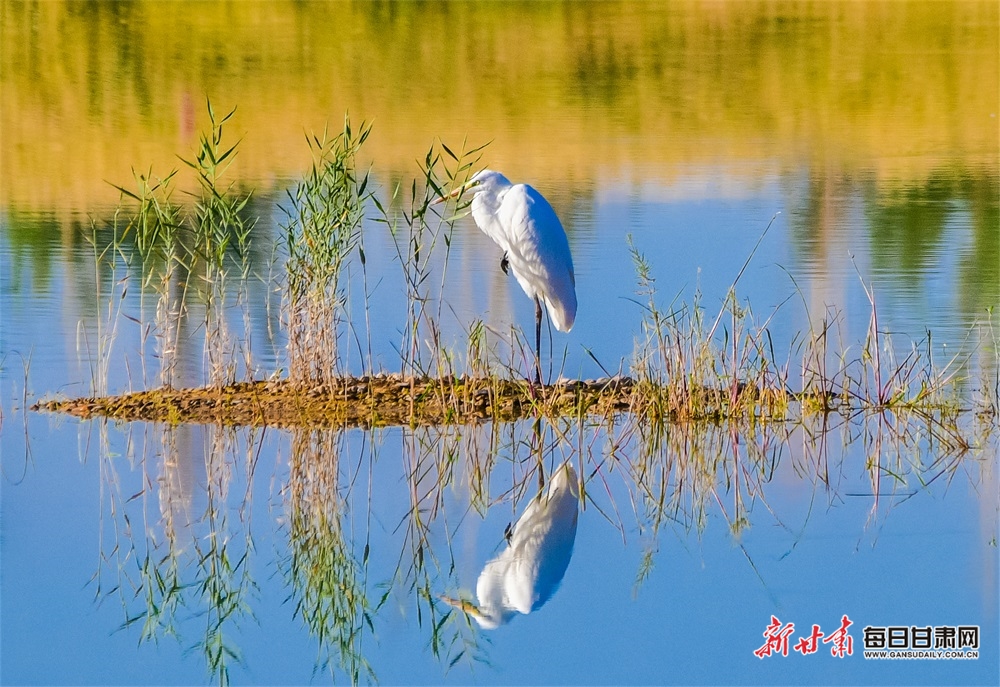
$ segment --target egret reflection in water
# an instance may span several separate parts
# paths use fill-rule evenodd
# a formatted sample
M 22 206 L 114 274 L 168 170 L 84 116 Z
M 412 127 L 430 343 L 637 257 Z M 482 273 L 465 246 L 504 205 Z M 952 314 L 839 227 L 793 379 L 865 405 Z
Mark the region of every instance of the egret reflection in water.
M 478 578 L 477 589 L 478 606 L 466 601 L 442 597 L 447 603 L 468 613 L 485 629 L 494 629 L 512 620 L 516 613 L 528 614 L 541 608 L 553 595 L 563 578 L 571 558 L 577 530 L 579 506 L 579 490 L 576 470 L 566 461 L 555 471 L 547 488 L 532 499 L 510 532 L 507 546 L 499 555 L 488 562 Z

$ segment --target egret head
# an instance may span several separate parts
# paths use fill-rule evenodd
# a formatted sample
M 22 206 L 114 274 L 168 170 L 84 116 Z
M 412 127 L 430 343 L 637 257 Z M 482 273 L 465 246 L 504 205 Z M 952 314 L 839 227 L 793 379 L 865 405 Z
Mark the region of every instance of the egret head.
M 467 191 L 471 191 L 475 195 L 482 193 L 493 195 L 510 186 L 511 182 L 501 173 L 490 169 L 485 169 L 478 172 L 467 182 L 458 186 L 449 193 L 435 200 L 432 204 L 439 203 L 458 196 Z
M 483 629 L 492 630 L 509 621 L 514 614 L 513 612 L 502 613 L 493 613 L 490 608 L 477 606 L 469 601 L 440 596 L 440 599 L 449 605 L 460 610 L 473 618 Z
M 511 182 L 500 172 L 488 169 L 484 169 L 476 173 L 467 184 L 478 192 L 491 192 L 495 193 L 501 189 L 511 186 Z

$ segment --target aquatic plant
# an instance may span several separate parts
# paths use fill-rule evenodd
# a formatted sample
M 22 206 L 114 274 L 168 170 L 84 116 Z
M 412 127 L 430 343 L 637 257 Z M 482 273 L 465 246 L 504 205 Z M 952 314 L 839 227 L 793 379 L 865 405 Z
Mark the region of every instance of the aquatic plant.
M 211 128 L 211 132 L 199 134 L 199 148 L 193 160 L 183 160 L 196 174 L 200 192 L 195 200 L 193 224 L 194 257 L 203 265 L 203 278 L 197 285 L 204 312 L 204 352 L 207 383 L 213 387 L 236 381 L 239 356 L 236 351 L 239 341 L 234 341 L 227 324 L 225 302 L 232 266 L 239 270 L 236 282 L 240 287 L 239 296 L 246 312 L 246 287 L 250 274 L 250 236 L 258 218 L 244 218 L 243 213 L 253 192 L 242 193 L 233 183 L 224 184 L 223 178 L 236 157 L 239 141 L 226 148 L 222 143 L 224 126 L 236 112 L 235 108 L 221 118 L 217 116 L 209 99 L 207 106 Z M 229 247 L 235 248 L 234 265 L 226 265 Z M 243 356 L 248 374 L 251 370 L 248 353 Z M 240 341 L 248 342 L 248 337 L 242 337 Z
M 344 268 L 356 248 L 362 267 L 365 261 L 361 230 L 365 203 L 368 198 L 368 174 L 359 177 L 356 167 L 356 155 L 370 134 L 370 128 L 363 123 L 356 132 L 352 130 L 349 118 L 345 117 L 343 131 L 332 137 L 326 129 L 321 136 L 307 136 L 307 143 L 313 156 L 312 167 L 303 180 L 288 192 L 289 208 L 285 208 L 287 222 L 284 226 L 283 245 L 286 252 L 283 318 L 288 337 L 289 379 L 303 385 L 328 383 L 344 374 L 340 341 L 347 311 L 343 290 Z
M 445 190 L 468 181 L 485 145 L 467 151 L 464 142 L 457 155 L 445 143 L 436 143 L 429 148 L 420 166 L 420 178 L 412 179 L 406 195 L 401 184 L 394 185 L 388 207 L 372 198 L 379 213 L 378 222 L 388 227 L 405 283 L 407 308 L 400 349 L 402 374 L 416 377 L 427 376 L 442 377 L 456 373 L 454 358 L 441 338 L 441 318 L 445 306 L 444 289 L 455 222 L 468 204 L 460 197 L 454 214 L 445 217 L 432 211 L 432 204 L 445 194 Z M 479 355 L 484 354 L 480 329 L 475 347 L 470 343 L 469 352 Z M 439 250 L 443 252 L 439 260 L 434 260 Z M 477 328 L 473 323 L 470 332 Z
M 250 530 L 252 502 L 249 496 L 262 434 L 237 431 L 228 427 L 205 427 L 199 452 L 191 428 L 166 424 L 128 427 L 124 455 L 114 445 L 106 422 L 100 421 L 98 442 L 101 456 L 103 518 L 99 568 L 92 579 L 98 601 L 116 597 L 122 605 L 124 617 L 120 630 L 138 626 L 139 644 L 172 638 L 186 650 L 197 650 L 204 656 L 209 672 L 221 684 L 228 684 L 230 667 L 244 660 L 232 636 L 244 620 L 252 616 L 251 603 L 258 587 L 250 572 L 254 545 Z M 186 463 L 203 458 L 207 474 L 204 490 L 204 510 L 197 510 Z M 123 458 L 142 474 L 141 488 L 133 493 L 123 491 L 119 462 Z M 197 618 L 202 622 L 198 638 L 193 640 L 185 630 Z M 238 483 L 247 484 L 247 491 L 232 499 L 229 488 Z
M 190 214 L 174 198 L 175 169 L 160 179 L 150 171 L 143 173 L 133 171 L 134 189 L 114 184 L 122 199 L 104 246 L 140 273 L 138 317 L 128 317 L 140 327 L 142 379 L 147 380 L 145 345 L 151 335 L 155 342 L 154 357 L 159 360 L 158 385 L 170 388 L 176 383 L 176 364 L 182 341 L 181 325 L 189 315 L 189 293 L 199 302 L 204 324 L 203 351 L 205 383 L 216 387 L 237 381 L 240 369 L 248 376 L 252 370 L 246 289 L 250 278 L 250 238 L 257 219 L 244 216 L 252 194 L 240 191 L 234 183 L 224 184 L 224 177 L 237 154 L 239 142 L 223 147 L 224 126 L 234 115 L 235 109 L 219 118 L 209 100 L 207 104 L 211 130 L 199 136 L 199 147 L 192 159 L 182 161 L 194 171 L 198 187 Z M 247 332 L 235 339 L 228 329 L 226 295 L 234 282 Z M 153 318 L 147 320 L 146 295 L 150 291 L 155 299 Z M 94 244 L 99 245 L 95 229 Z

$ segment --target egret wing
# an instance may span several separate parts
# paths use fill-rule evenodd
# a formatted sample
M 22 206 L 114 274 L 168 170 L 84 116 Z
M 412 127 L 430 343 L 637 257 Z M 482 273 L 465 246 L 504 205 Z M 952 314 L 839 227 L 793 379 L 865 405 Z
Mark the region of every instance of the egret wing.
M 571 558 L 577 529 L 579 499 L 574 470 L 565 463 L 554 475 L 546 492 L 533 499 L 517 523 L 512 533 L 510 547 L 503 555 L 510 554 L 506 562 L 505 589 L 508 605 L 522 613 L 529 613 L 542 607 L 557 589 L 565 573 Z
M 577 305 L 573 264 L 567 237 L 553 208 L 540 193 L 528 185 L 516 184 L 505 193 L 497 215 L 498 222 L 506 234 L 508 260 L 526 295 L 543 299 L 552 321 L 559 331 L 570 331 L 575 320 Z

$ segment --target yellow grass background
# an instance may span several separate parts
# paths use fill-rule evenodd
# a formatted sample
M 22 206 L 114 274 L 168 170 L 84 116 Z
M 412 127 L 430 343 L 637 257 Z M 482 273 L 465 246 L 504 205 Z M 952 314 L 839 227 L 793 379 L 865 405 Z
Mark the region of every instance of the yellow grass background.
M 118 195 L 104 180 L 128 183 L 133 165 L 165 174 L 195 147 L 197 134 L 206 128 L 205 97 L 210 96 L 218 109 L 239 108 L 229 134 L 244 137 L 236 174 L 262 188 L 299 174 L 309 162 L 303 132 L 339 126 L 345 111 L 376 124 L 366 152 L 380 174 L 411 176 L 435 136 L 455 145 L 493 140 L 486 161 L 517 178 L 553 178 L 581 184 L 613 175 L 634 181 L 645 175 L 667 183 L 695 165 L 723 165 L 733 174 L 754 175 L 760 161 L 839 173 L 860 167 L 872 170 L 880 183 L 920 184 L 942 166 L 996 173 L 998 121 L 998 2 L 675 3 L 648 6 L 640 3 L 400 3 L 250 2 L 102 4 L 52 1 L 2 4 L 0 110 L 2 145 L 0 188 L 3 210 L 83 213 L 114 203 Z

